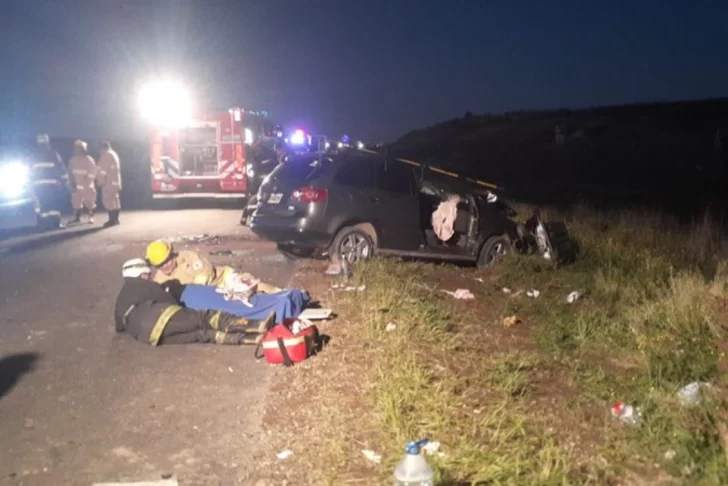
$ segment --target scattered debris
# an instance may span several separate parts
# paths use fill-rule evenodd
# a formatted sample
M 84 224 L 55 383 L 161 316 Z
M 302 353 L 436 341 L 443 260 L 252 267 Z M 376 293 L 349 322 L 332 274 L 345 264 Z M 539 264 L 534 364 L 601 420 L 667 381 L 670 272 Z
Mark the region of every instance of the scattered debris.
M 445 454 L 439 450 L 441 444 L 435 440 L 431 442 L 427 442 L 422 448 L 427 455 L 436 455 L 439 457 L 444 457 Z
M 223 250 L 218 250 L 210 251 L 209 254 L 213 256 L 242 256 L 251 254 L 254 251 L 250 249 L 238 250 L 225 249 Z
M 360 292 L 366 290 L 366 285 L 362 285 L 357 287 L 351 286 L 346 286 L 338 284 L 334 284 L 331 288 L 337 290 L 348 292 L 355 291 Z
M 515 315 L 511 315 L 513 316 L 504 317 L 502 321 L 503 326 L 506 327 L 510 327 L 519 323 L 520 323 L 520 319 Z
M 506 287 L 502 288 L 503 293 L 508 294 L 512 293 L 511 289 L 510 289 Z
M 701 392 L 702 387 L 712 387 L 711 383 L 703 382 L 697 382 L 697 381 L 689 384 L 680 389 L 677 394 L 678 399 L 683 406 L 690 406 L 699 404 L 702 401 Z
M 280 460 L 284 460 L 291 456 L 293 453 L 293 451 L 289 450 L 286 450 L 282 451 L 277 454 L 277 458 Z
M 482 278 L 478 277 L 474 279 L 480 283 L 484 283 L 484 280 Z
M 207 234 L 200 235 L 177 236 L 166 238 L 166 241 L 173 243 L 207 243 L 218 244 L 220 241 L 220 236 Z
M 569 304 L 571 304 L 575 302 L 581 297 L 581 293 L 577 291 L 573 291 L 568 295 L 566 299 Z
M 675 458 L 677 454 L 676 451 L 672 450 L 669 450 L 665 452 L 664 456 L 666 460 L 671 460 Z
M 33 420 L 29 418 L 26 418 L 24 421 L 24 425 L 23 423 L 24 428 L 31 429 L 35 428 L 35 425 Z
M 228 367 L 229 372 L 232 373 L 233 373 L 233 369 L 232 367 Z
M 541 292 L 535 289 L 530 289 L 526 294 L 528 297 L 537 298 L 539 297 L 540 293 Z
M 636 425 L 641 424 L 642 420 L 643 420 L 641 412 L 638 408 L 633 407 L 631 404 L 627 404 L 621 401 L 617 401 L 611 408 L 611 412 L 613 416 L 619 419 L 623 422 L 632 425 Z
M 374 463 L 379 464 L 381 463 L 381 455 L 377 454 L 374 451 L 366 449 L 361 451 L 362 452 L 366 458 L 370 461 Z
M 442 290 L 442 292 L 446 293 L 456 299 L 461 300 L 471 300 L 476 297 L 467 289 L 458 289 L 454 292 L 446 290 Z
M 385 330 L 388 332 L 392 332 L 396 330 L 396 324 L 392 322 L 390 322 L 386 325 Z

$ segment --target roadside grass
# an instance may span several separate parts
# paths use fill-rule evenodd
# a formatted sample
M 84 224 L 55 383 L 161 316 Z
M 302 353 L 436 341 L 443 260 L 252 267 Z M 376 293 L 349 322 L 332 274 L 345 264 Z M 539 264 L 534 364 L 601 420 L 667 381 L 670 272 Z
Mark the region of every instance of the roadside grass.
M 718 230 L 704 219 L 687 232 L 667 217 L 644 214 L 603 214 L 580 208 L 568 214 L 541 212 L 549 219 L 565 219 L 581 250 L 577 261 L 561 267 L 537 257 L 511 255 L 492 270 L 480 271 L 459 267 L 376 259 L 357 268 L 352 286 L 367 285 L 364 292 L 330 291 L 330 279 L 309 288 L 342 317 L 325 326 L 334 339 L 321 355 L 298 367 L 275 375 L 284 379 L 289 403 L 308 403 L 306 413 L 292 407 L 297 425 L 325 411 L 322 423 L 295 454 L 317 470 L 307 484 L 386 484 L 408 441 L 426 437 L 441 443 L 441 455 L 429 455 L 440 485 L 686 484 L 709 485 L 728 484 L 728 406 L 726 402 L 726 317 L 728 313 L 728 265 L 718 257 L 722 248 Z M 645 422 L 637 427 L 623 424 L 610 415 L 609 407 L 619 399 L 641 408 Z M 694 380 L 711 383 L 697 406 L 681 406 L 675 393 Z M 470 288 L 477 300 L 458 302 L 441 291 Z M 381 465 L 368 462 L 360 451 L 366 447 L 382 455 Z M 565 297 L 575 289 L 583 296 L 571 305 Z M 298 393 L 291 392 L 291 382 L 298 376 L 309 379 L 298 383 Z M 525 296 L 529 288 L 542 292 L 537 299 Z M 504 324 L 510 315 L 518 318 L 516 325 Z M 309 382 L 315 372 L 316 387 Z

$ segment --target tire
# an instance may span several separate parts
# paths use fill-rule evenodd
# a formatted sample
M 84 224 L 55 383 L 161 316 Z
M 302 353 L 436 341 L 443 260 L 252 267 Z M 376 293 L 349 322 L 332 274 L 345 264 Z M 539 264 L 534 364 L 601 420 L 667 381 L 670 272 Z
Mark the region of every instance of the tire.
M 374 244 L 369 234 L 359 228 L 353 227 L 347 227 L 340 230 L 335 237 L 330 246 L 329 251 L 330 258 L 335 259 L 343 254 L 349 263 L 356 263 L 370 259 L 373 255 L 374 251 Z
M 292 259 L 301 258 L 307 258 L 312 257 L 315 252 L 315 248 L 301 247 L 293 245 L 277 244 L 278 250 L 287 257 Z
M 510 252 L 510 243 L 508 237 L 501 235 L 496 235 L 488 238 L 484 243 L 481 248 L 477 263 L 477 266 L 481 268 L 489 268 L 493 266 L 507 254 Z

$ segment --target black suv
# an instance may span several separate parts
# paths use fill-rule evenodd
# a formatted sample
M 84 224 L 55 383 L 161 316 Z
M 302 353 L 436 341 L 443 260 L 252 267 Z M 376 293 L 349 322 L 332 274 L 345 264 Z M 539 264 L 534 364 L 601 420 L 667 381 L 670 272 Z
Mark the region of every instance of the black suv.
M 516 212 L 486 191 L 478 192 L 466 185 L 459 187 L 456 180 L 423 180 L 422 169 L 399 161 L 352 150 L 341 154 L 308 154 L 291 157 L 286 164 L 278 166 L 261 185 L 258 194 L 258 205 L 249 222 L 250 229 L 261 237 L 277 242 L 279 247 L 313 253 L 316 249 L 328 251 L 329 255 L 343 256 L 350 262 L 368 258 L 374 253 L 442 260 L 477 262 L 481 266 L 489 266 L 510 249 L 512 243 L 519 239 L 517 224 L 510 219 Z M 453 193 L 460 196 L 453 228 L 455 234 L 445 242 L 437 238 L 432 226 L 432 214 L 441 202 Z

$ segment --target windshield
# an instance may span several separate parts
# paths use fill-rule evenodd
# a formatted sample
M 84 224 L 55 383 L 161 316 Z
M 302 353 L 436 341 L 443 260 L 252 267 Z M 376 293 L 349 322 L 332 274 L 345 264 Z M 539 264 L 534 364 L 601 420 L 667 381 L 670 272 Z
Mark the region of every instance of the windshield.
M 272 178 L 284 183 L 294 182 L 298 183 L 303 182 L 311 182 L 319 178 L 331 163 L 330 159 L 322 157 L 320 161 L 317 156 L 294 156 L 289 158 L 285 164 L 279 165 L 271 175 Z

